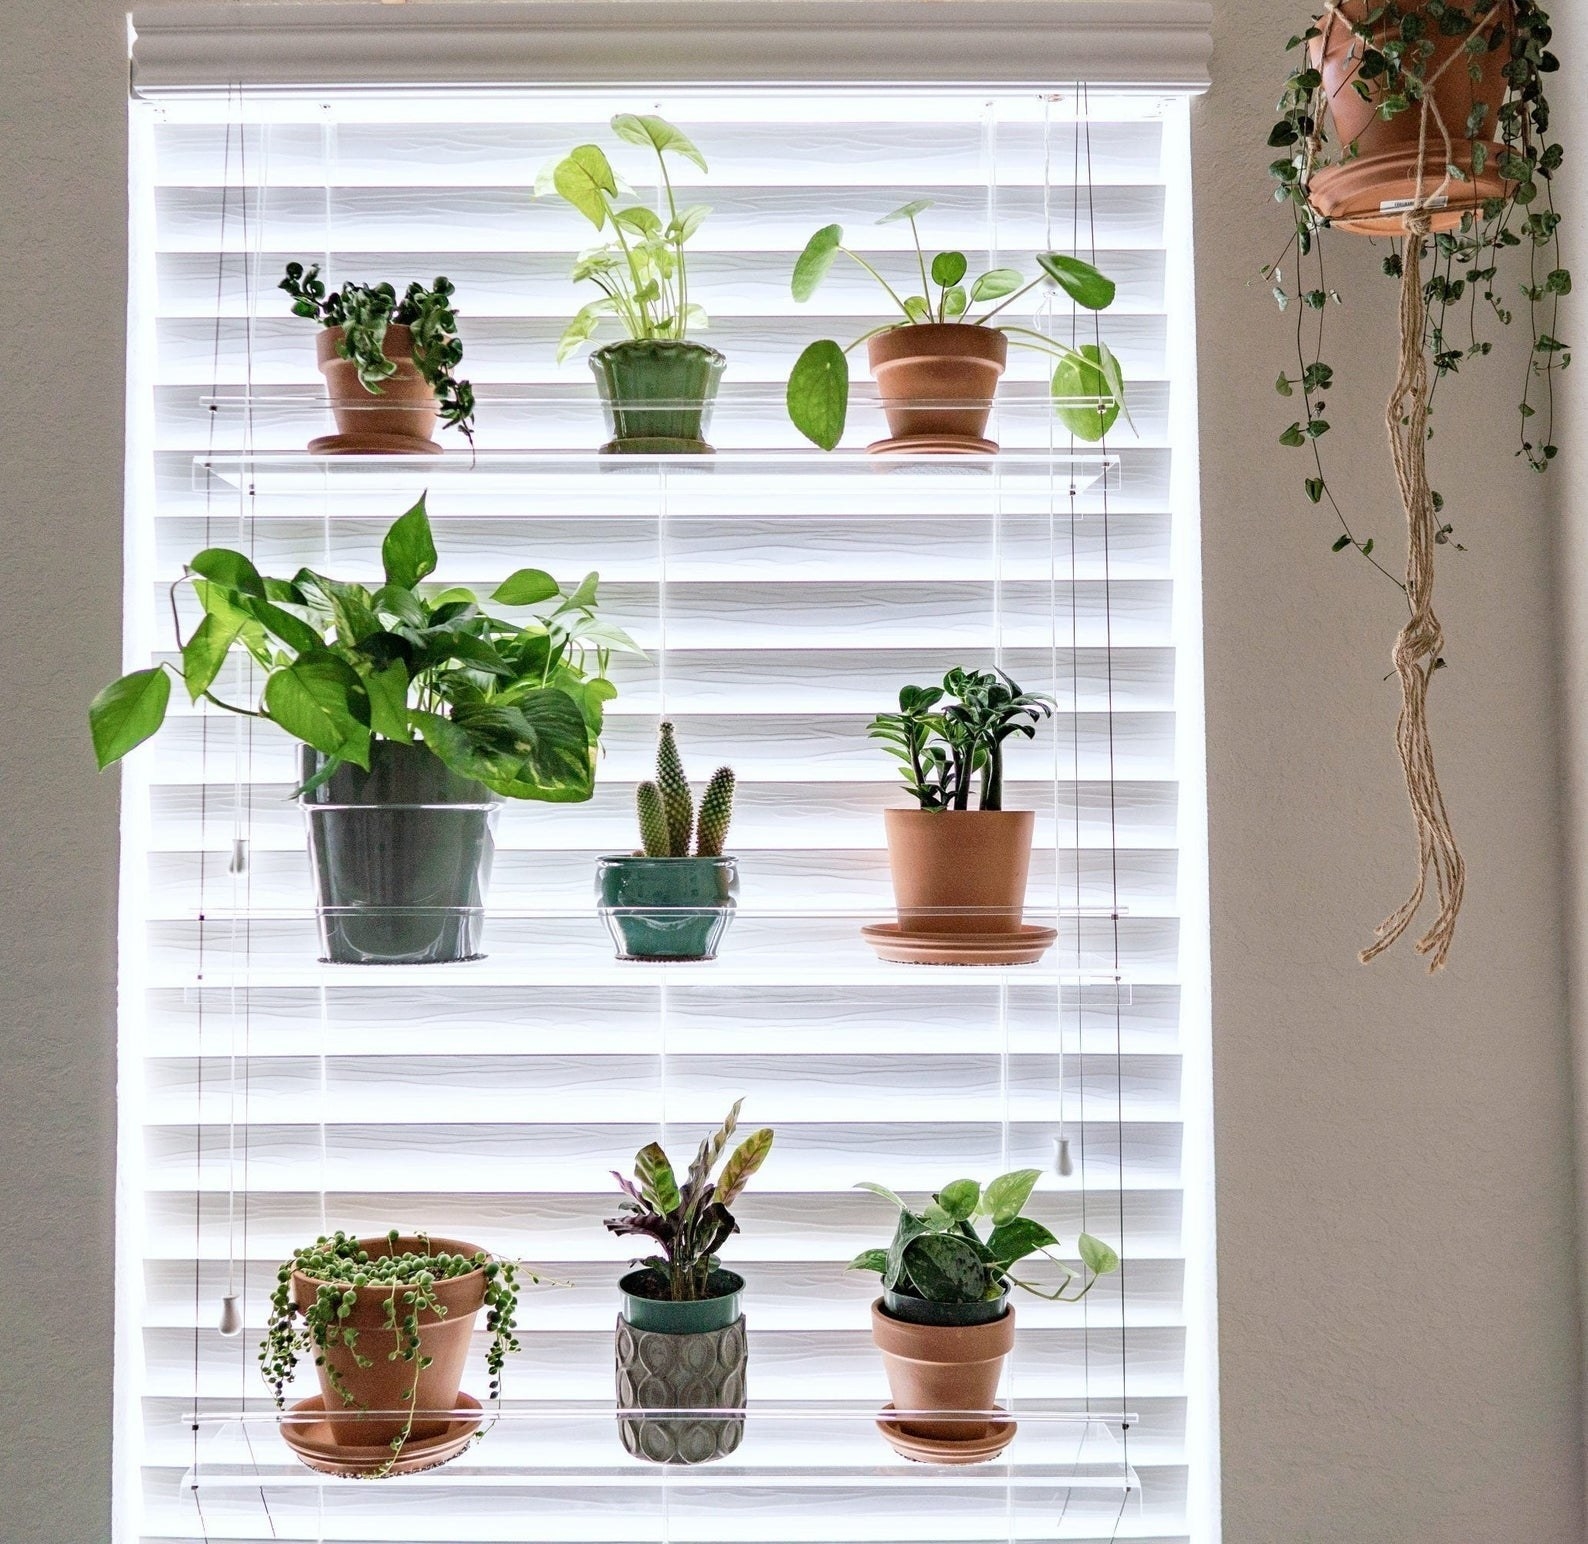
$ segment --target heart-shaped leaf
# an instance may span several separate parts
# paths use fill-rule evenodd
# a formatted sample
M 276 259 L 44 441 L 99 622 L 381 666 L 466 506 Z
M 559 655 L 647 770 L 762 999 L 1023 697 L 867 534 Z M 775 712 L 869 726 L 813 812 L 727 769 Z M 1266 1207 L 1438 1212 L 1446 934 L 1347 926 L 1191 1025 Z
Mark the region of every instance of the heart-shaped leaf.
M 493 591 L 491 598 L 494 602 L 509 606 L 529 606 L 557 596 L 560 588 L 556 580 L 546 571 L 533 568 L 523 568 L 514 572 Z
M 327 755 L 337 755 L 367 769 L 369 762 L 368 694 L 356 672 L 341 659 L 327 652 L 300 658 L 269 676 L 264 689 L 263 704 L 270 718 L 289 734 Z
M 1092 265 L 1078 258 L 1059 253 L 1042 253 L 1037 256 L 1038 265 L 1081 307 L 1096 311 L 1103 310 L 1114 301 L 1116 285 Z
M 202 551 L 189 561 L 187 566 L 190 571 L 226 588 L 262 598 L 266 596 L 265 584 L 253 563 L 244 555 L 231 549 L 211 548 Z
M 945 288 L 958 284 L 967 271 L 967 260 L 962 252 L 944 252 L 937 255 L 933 260 L 930 271 L 933 282 Z
M 416 504 L 396 521 L 388 531 L 382 543 L 382 560 L 387 584 L 411 590 L 436 568 L 437 554 L 426 510 L 425 496 L 421 495 Z
M 904 1265 L 911 1281 L 922 1297 L 937 1303 L 967 1303 L 981 1301 L 987 1296 L 990 1283 L 988 1270 L 970 1242 L 954 1234 L 923 1234 L 911 1240 L 904 1251 Z
M 610 209 L 610 198 L 617 193 L 617 184 L 607 157 L 597 145 L 587 144 L 575 148 L 553 169 L 553 184 L 557 192 L 584 215 L 599 230 L 606 224 Z
M 1077 439 L 1092 443 L 1100 441 L 1117 420 L 1123 403 L 1116 396 L 1101 362 L 1099 348 L 1093 344 L 1084 344 L 1079 351 L 1060 360 L 1052 378 L 1051 390 L 1057 416 Z
M 846 423 L 849 380 L 847 357 L 834 340 L 818 340 L 803 350 L 790 375 L 786 395 L 789 417 L 799 431 L 822 450 L 831 451 L 841 440 Z
M 158 667 L 130 673 L 117 680 L 96 695 L 89 707 L 90 729 L 99 769 L 103 770 L 153 735 L 163 725 L 170 694 L 170 677 L 163 668 Z
M 791 286 L 793 298 L 799 302 L 808 301 L 826 276 L 840 248 L 842 240 L 842 228 L 835 223 L 815 231 L 797 260 L 793 271 Z
M 701 152 L 683 132 L 659 116 L 649 115 L 619 114 L 611 118 L 611 127 L 618 137 L 630 143 L 654 148 L 658 154 L 672 152 L 690 160 L 703 172 L 709 169 Z
M 977 1181 L 970 1179 L 958 1179 L 943 1187 L 937 1198 L 940 1205 L 954 1220 L 967 1220 L 973 1216 L 980 1199 L 980 1186 Z
M 1002 298 L 1012 293 L 1022 285 L 1023 277 L 1018 271 L 1010 268 L 999 268 L 986 272 L 977 278 L 971 288 L 970 298 L 974 303 Z
M 1036 1169 L 1022 1169 L 999 1176 L 986 1186 L 981 1200 L 980 1211 L 991 1218 L 995 1225 L 1003 1225 L 1018 1216 L 1040 1177 L 1040 1171 Z
M 1120 1257 L 1113 1248 L 1090 1234 L 1082 1233 L 1078 1240 L 1078 1251 L 1085 1265 L 1097 1276 L 1113 1273 L 1120 1268 Z

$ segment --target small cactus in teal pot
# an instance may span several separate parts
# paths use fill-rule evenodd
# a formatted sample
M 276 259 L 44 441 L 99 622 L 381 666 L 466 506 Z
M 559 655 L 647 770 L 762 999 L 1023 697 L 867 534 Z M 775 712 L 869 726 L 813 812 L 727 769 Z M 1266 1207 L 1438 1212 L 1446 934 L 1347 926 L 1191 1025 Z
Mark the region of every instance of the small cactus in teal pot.
M 643 855 L 647 857 L 722 857 L 731 818 L 735 775 L 730 767 L 719 767 L 709 781 L 697 810 L 679 753 L 673 723 L 665 721 L 660 724 L 656 779 L 641 782 L 636 789 L 636 805 Z

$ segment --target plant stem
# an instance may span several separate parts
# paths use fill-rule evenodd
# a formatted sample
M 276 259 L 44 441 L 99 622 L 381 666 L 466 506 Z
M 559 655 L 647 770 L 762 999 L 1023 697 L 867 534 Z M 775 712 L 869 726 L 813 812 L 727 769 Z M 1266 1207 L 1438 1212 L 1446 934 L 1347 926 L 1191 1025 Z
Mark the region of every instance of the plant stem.
M 839 250 L 843 251 L 859 264 L 879 282 L 888 294 L 900 308 L 907 320 L 912 320 L 907 307 L 901 298 L 879 271 L 868 262 L 850 249 L 840 246 Z
M 991 318 L 1012 304 L 1024 295 L 1044 282 L 1045 275 L 1042 275 L 1012 293 L 979 319 L 981 324 L 985 325 Z

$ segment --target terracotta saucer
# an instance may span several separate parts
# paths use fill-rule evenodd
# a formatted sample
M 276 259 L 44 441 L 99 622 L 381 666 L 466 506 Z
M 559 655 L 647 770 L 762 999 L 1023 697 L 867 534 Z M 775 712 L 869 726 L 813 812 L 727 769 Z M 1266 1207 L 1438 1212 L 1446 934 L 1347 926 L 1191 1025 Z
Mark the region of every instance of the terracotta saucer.
M 897 922 L 869 924 L 861 928 L 862 935 L 881 958 L 891 962 L 930 965 L 1012 965 L 1036 963 L 1057 939 L 1057 929 L 1027 923 L 1014 932 L 991 934 L 954 934 L 904 930 Z
M 996 454 L 1000 448 L 997 443 L 987 439 L 970 436 L 938 435 L 918 435 L 882 439 L 867 446 L 869 454 L 877 455 L 941 454 L 946 455 L 977 455 Z
M 383 1444 L 349 1446 L 335 1442 L 327 1421 L 304 1418 L 324 1415 L 323 1397 L 315 1396 L 294 1404 L 279 1427 L 283 1438 L 303 1463 L 319 1472 L 353 1479 L 374 1476 L 391 1458 L 391 1450 Z M 464 1451 L 481 1426 L 484 1412 L 453 1420 L 441 1434 L 426 1438 L 410 1438 L 387 1474 L 404 1475 L 439 1466 Z M 481 1412 L 478 1400 L 461 1391 L 457 1398 L 458 1408 Z
M 990 1460 L 1002 1452 L 1015 1437 L 1018 1427 L 1015 1421 L 987 1422 L 982 1436 L 954 1441 L 927 1435 L 930 1422 L 915 1426 L 886 1417 L 895 1407 L 889 1402 L 875 1424 L 889 1444 L 902 1456 L 918 1462 L 951 1465 L 962 1465 Z
M 443 448 L 432 440 L 398 434 L 360 433 L 355 435 L 334 434 L 317 437 L 308 443 L 309 454 L 324 456 L 355 455 L 443 455 Z

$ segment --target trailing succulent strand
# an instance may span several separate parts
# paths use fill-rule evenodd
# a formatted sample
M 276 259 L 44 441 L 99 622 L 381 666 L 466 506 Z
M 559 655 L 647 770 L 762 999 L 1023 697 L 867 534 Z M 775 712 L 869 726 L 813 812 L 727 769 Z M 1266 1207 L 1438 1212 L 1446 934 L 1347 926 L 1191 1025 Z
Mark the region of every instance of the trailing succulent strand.
M 656 779 L 641 782 L 636 789 L 636 804 L 642 851 L 646 857 L 684 857 L 693 856 L 718 857 L 723 854 L 732 814 L 735 774 L 728 766 L 719 767 L 708 782 L 697 811 L 677 745 L 673 723 L 664 721 L 659 730 Z
M 721 856 L 731 819 L 735 780 L 735 775 L 731 768 L 724 766 L 717 769 L 709 781 L 700 804 L 697 823 L 696 852 L 698 856 Z

